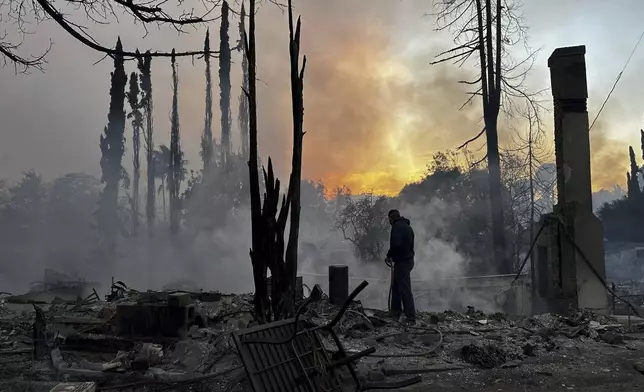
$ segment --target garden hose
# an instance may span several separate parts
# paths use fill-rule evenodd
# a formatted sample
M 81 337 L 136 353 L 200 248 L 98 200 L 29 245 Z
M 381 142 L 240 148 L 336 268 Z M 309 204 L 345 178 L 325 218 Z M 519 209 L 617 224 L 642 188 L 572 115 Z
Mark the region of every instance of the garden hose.
M 388 295 L 388 310 L 389 314 L 393 316 L 392 313 L 392 294 L 394 282 L 394 266 L 393 262 L 390 258 L 386 258 L 385 260 L 385 264 L 389 267 L 391 272 L 390 277 L 390 283 Z

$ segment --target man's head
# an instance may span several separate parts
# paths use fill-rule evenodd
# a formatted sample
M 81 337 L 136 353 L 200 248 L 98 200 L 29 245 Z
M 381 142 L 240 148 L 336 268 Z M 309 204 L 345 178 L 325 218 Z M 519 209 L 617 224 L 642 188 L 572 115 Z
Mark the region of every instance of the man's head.
M 401 216 L 399 211 L 395 209 L 393 209 L 388 212 L 388 216 L 389 222 L 391 225 Z

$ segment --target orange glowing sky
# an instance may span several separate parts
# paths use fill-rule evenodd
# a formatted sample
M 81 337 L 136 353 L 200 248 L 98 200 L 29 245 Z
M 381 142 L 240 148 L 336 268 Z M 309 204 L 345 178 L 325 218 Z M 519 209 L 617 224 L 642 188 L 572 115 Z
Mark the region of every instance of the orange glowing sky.
M 479 103 L 459 111 L 468 90 L 457 81 L 471 77 L 471 68 L 460 69 L 453 65 L 429 66 L 434 55 L 452 45 L 450 35 L 434 31 L 434 21 L 422 15 L 430 11 L 431 2 L 420 0 L 393 1 L 389 0 L 355 0 L 295 0 L 296 12 L 302 15 L 302 53 L 307 55 L 304 95 L 305 114 L 304 177 L 323 180 L 328 189 L 341 185 L 349 186 L 354 193 L 368 191 L 395 195 L 407 182 L 419 179 L 435 152 L 455 147 L 481 130 Z M 98 138 L 107 118 L 110 63 L 106 61 L 91 66 L 100 56 L 74 41 L 54 26 L 46 24 L 39 28 L 44 37 L 53 37 L 55 44 L 50 56 L 46 75 L 15 76 L 8 68 L 0 69 L 3 87 L 0 96 L 0 115 L 3 119 L 3 142 L 0 146 L 0 177 L 13 178 L 31 167 L 48 176 L 81 170 L 96 175 L 100 174 Z M 549 86 L 546 58 L 556 46 L 588 44 L 589 110 L 592 119 L 642 29 L 635 8 L 644 10 L 644 3 L 626 0 L 628 7 L 612 7 L 601 1 L 584 1 L 584 13 L 575 7 L 580 1 L 545 0 L 526 5 L 524 17 L 531 28 L 531 46 L 543 48 L 528 86 L 537 90 Z M 272 157 L 281 177 L 286 175 L 290 162 L 292 130 L 286 18 L 278 8 L 267 3 L 258 11 L 258 104 L 260 155 Z M 607 188 L 623 183 L 628 164 L 627 145 L 638 146 L 644 103 L 639 73 L 644 57 L 637 53 L 591 135 L 594 189 Z M 204 81 L 202 60 L 182 59 L 179 64 L 182 145 L 193 169 L 199 167 L 199 140 L 203 128 Z M 203 40 L 203 31 L 177 36 L 171 31 L 155 33 L 141 41 L 142 32 L 136 28 L 107 26 L 98 36 L 108 43 L 120 33 L 126 46 L 144 45 L 165 48 L 199 48 Z M 168 143 L 171 91 L 169 62 L 158 61 L 153 64 L 156 144 Z M 236 120 L 240 78 L 239 53 L 233 55 L 232 119 Z M 552 113 L 544 113 L 545 134 L 552 139 Z M 210 26 L 212 42 L 217 42 L 219 25 Z M 236 20 L 231 21 L 231 40 L 237 40 Z M 215 89 L 214 115 L 218 126 L 218 93 Z M 40 46 L 28 41 L 24 49 L 38 52 Z M 509 143 L 510 133 L 502 134 L 502 143 Z M 233 144 L 239 139 L 235 120 Z M 66 99 L 57 99 L 64 90 Z M 605 24 L 596 23 L 600 15 Z M 29 115 L 20 112 L 29 107 Z
M 331 11 L 320 2 L 306 4 L 308 15 L 325 14 L 325 18 L 304 17 L 302 50 L 308 58 L 304 90 L 305 110 L 304 172 L 307 177 L 324 181 L 328 188 L 345 185 L 355 192 L 370 191 L 395 195 L 406 183 L 419 179 L 431 157 L 438 150 L 451 148 L 478 127 L 478 116 L 474 110 L 457 111 L 467 97 L 456 81 L 465 76 L 462 71 L 453 72 L 447 67 L 430 68 L 427 63 L 431 56 L 429 48 L 414 49 L 414 41 L 404 42 L 406 35 L 390 36 L 391 28 L 406 21 L 394 12 L 388 14 L 382 10 L 360 13 L 361 5 L 352 3 Z M 288 87 L 286 61 L 282 59 L 283 66 L 259 67 L 260 78 L 274 81 L 265 89 L 260 89 L 260 132 L 268 136 L 260 137 L 261 148 L 283 162 L 289 162 L 290 150 L 284 155 L 283 146 L 292 140 L 286 133 L 275 139 L 276 129 L 290 129 L 290 91 L 280 88 L 279 111 L 268 100 L 275 100 L 276 82 Z M 431 33 L 431 25 L 420 24 L 419 29 Z M 330 19 L 335 23 L 333 30 L 328 29 Z M 405 43 L 397 48 L 398 40 Z
M 458 68 L 451 64 L 429 66 L 434 55 L 452 45 L 450 35 L 436 32 L 432 20 L 417 13 L 428 3 L 420 1 L 393 2 L 376 0 L 373 8 L 365 10 L 362 2 L 302 2 L 299 10 L 303 16 L 303 32 L 302 51 L 308 58 L 304 92 L 305 110 L 304 174 L 309 178 L 322 179 L 329 188 L 345 184 L 355 192 L 369 191 L 394 195 L 407 183 L 420 178 L 431 158 L 438 151 L 454 148 L 481 130 L 481 111 L 478 101 L 459 111 L 467 96 L 468 87 L 457 82 L 472 77 L 472 68 Z M 260 148 L 275 159 L 282 171 L 290 161 L 290 97 L 286 59 L 274 55 L 275 42 L 284 39 L 279 31 L 260 38 L 259 77 L 268 83 L 260 88 Z M 629 86 L 623 86 L 606 109 L 591 135 L 593 186 L 596 190 L 622 184 L 628 163 L 627 144 L 639 145 L 640 111 L 624 104 L 623 96 Z M 589 47 L 588 62 L 590 92 L 589 111 L 592 119 L 612 82 L 606 75 L 616 74 L 607 63 L 597 68 L 597 48 Z M 538 59 L 527 89 L 538 90 L 550 85 L 546 61 L 553 47 L 573 44 L 558 38 L 553 42 L 547 34 L 531 38 L 535 45 L 548 45 Z M 552 144 L 552 113 L 545 111 L 543 115 L 545 134 Z M 501 143 L 507 146 L 512 136 L 508 130 L 500 135 Z M 615 118 L 621 118 L 620 127 L 606 127 Z M 543 97 L 547 109 L 551 106 L 547 92 Z M 542 20 L 534 14 L 544 11 L 532 9 L 534 20 Z M 644 97 L 635 98 L 644 108 Z M 550 30 L 549 20 L 541 28 Z M 528 129 L 519 123 L 519 132 Z M 567 38 L 575 41 L 576 32 Z M 269 12 L 262 15 L 267 21 Z M 632 48 L 633 41 L 624 47 Z

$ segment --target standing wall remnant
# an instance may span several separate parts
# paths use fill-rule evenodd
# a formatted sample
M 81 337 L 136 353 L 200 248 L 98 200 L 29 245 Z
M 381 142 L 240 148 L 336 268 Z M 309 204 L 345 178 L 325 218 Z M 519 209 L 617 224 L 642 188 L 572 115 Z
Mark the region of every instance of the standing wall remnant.
M 558 282 L 558 290 L 548 290 L 553 297 L 547 299 L 551 309 L 563 299 L 572 307 L 589 309 L 603 312 L 607 311 L 607 298 L 604 283 L 605 269 L 602 222 L 593 214 L 592 201 L 589 125 L 587 107 L 587 88 L 585 54 L 585 46 L 556 48 L 547 63 L 550 69 L 552 92 L 554 100 L 555 143 L 558 201 L 555 211 L 550 217 L 556 221 L 556 242 L 546 241 L 557 245 L 557 252 L 538 251 L 543 255 L 538 261 L 541 274 L 551 274 L 549 282 Z

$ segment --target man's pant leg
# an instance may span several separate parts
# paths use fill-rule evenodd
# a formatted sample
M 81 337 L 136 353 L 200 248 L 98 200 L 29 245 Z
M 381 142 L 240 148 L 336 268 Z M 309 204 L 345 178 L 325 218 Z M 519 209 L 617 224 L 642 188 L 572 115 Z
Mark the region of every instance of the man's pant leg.
M 390 312 L 392 317 L 393 317 L 397 320 L 401 316 L 402 312 L 402 299 L 398 283 L 396 276 L 395 267 L 394 269 L 391 284 Z
M 406 261 L 396 262 L 394 267 L 395 271 L 395 280 L 399 295 L 404 311 L 406 318 L 410 321 L 415 321 L 416 316 L 415 307 L 411 284 L 410 274 L 414 266 L 414 261 L 412 260 Z

